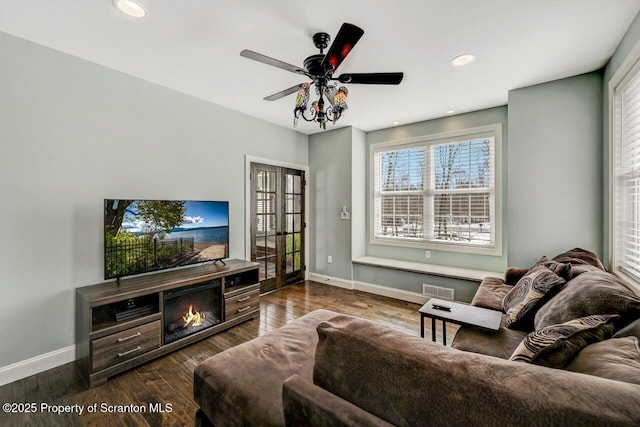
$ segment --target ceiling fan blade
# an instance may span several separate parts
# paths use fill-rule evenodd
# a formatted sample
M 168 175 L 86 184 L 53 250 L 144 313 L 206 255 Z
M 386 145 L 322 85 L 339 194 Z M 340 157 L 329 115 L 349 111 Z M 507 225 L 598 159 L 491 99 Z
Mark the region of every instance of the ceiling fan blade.
M 327 71 L 331 74 L 335 71 L 365 32 L 361 28 L 349 23 L 343 23 L 332 44 L 326 54 L 322 64 Z
M 286 63 L 284 62 L 267 56 L 247 49 L 240 51 L 240 55 L 246 58 L 254 60 L 269 65 L 289 71 L 294 73 L 306 75 L 306 71 L 300 67 Z
M 302 84 L 298 84 L 289 88 L 276 93 L 271 95 L 264 98 L 264 100 L 271 101 L 277 100 L 284 97 L 297 92 L 300 88 Z
M 399 85 L 403 78 L 403 72 L 392 72 L 390 73 L 351 73 L 341 74 L 337 79 L 342 83 L 367 84 Z

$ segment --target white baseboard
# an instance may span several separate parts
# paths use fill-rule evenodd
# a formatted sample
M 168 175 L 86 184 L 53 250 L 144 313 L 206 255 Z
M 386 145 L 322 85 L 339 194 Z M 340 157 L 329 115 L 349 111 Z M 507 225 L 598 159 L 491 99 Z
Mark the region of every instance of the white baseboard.
M 0 386 L 7 384 L 67 363 L 74 361 L 76 354 L 75 355 L 76 346 L 72 345 L 67 347 L 44 354 L 22 361 L 9 365 L 0 368 Z
M 350 280 L 338 278 L 333 277 L 310 272 L 308 275 L 308 280 L 314 281 L 339 287 L 352 290 L 354 289 L 353 282 Z
M 308 280 L 316 281 L 321 283 L 352 290 L 359 290 L 365 292 L 397 299 L 404 301 L 420 304 L 423 304 L 430 298 L 419 293 L 368 283 L 332 277 L 315 273 L 308 273 Z

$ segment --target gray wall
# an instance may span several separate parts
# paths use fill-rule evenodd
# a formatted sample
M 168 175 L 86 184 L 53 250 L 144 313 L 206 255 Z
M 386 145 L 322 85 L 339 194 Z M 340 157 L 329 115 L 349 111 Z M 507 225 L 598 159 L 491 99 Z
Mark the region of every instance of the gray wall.
M 366 255 L 366 238 L 367 234 L 366 221 L 368 209 L 366 203 L 367 197 L 366 187 L 367 177 L 366 173 L 367 155 L 366 133 L 358 129 L 353 128 L 352 141 L 352 151 L 351 180 L 352 192 L 351 223 L 352 231 L 351 238 L 352 252 L 351 254 L 354 259 Z
M 448 288 L 454 290 L 454 299 L 457 301 L 470 302 L 475 294 L 479 285 L 479 281 L 466 280 L 420 273 L 380 267 L 357 264 L 354 267 L 354 275 L 356 281 L 371 284 L 375 284 L 405 291 L 421 294 L 423 284 L 433 285 Z
M 640 14 L 638 14 L 630 26 L 610 60 L 605 69 L 603 87 L 603 137 L 604 141 L 602 154 L 603 158 L 603 194 L 605 203 L 603 203 L 603 224 L 609 225 L 609 207 L 608 203 L 609 197 L 609 152 L 612 141 L 610 140 L 609 113 L 609 96 L 610 98 L 609 84 L 611 79 L 623 63 L 630 55 L 632 50 L 640 41 Z M 604 226 L 603 261 L 607 267 L 610 267 L 610 251 L 609 228 Z
M 575 247 L 591 250 L 601 255 L 602 241 L 602 78 L 600 73 L 587 74 L 516 90 L 509 92 L 509 124 L 507 224 L 508 232 L 508 261 L 511 266 L 529 267 L 542 255 L 551 256 Z
M 353 131 L 351 126 L 315 134 L 309 137 L 310 195 L 310 243 L 309 272 L 350 280 L 352 276 L 351 257 L 351 220 L 342 220 L 339 215 L 343 205 L 351 212 L 352 201 L 351 169 Z M 332 256 L 332 263 L 328 263 L 328 256 Z
M 102 202 L 104 198 L 146 198 L 230 200 L 230 256 L 244 258 L 244 156 L 249 155 L 300 164 L 308 164 L 308 136 L 268 123 L 8 35 L 0 34 L 0 186 L 2 237 L 0 248 L 0 326 L 0 367 L 72 345 L 74 341 L 74 288 L 101 281 L 103 274 Z

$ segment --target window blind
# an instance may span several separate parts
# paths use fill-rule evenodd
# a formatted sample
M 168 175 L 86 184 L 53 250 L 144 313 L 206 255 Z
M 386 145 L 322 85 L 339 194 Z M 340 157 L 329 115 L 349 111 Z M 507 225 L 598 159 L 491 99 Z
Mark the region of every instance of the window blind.
M 464 140 L 431 141 L 414 144 L 408 147 L 387 147 L 374 152 L 374 238 L 402 241 L 444 242 L 459 245 L 491 247 L 495 244 L 495 137 L 484 136 Z
M 640 67 L 635 67 L 627 78 L 623 80 L 616 90 L 615 101 L 615 136 L 618 158 L 616 164 L 616 183 L 617 227 L 616 234 L 617 257 L 619 265 L 625 272 L 640 279 Z
M 455 143 L 441 144 L 433 146 L 434 203 L 433 208 L 433 239 L 493 245 L 492 221 L 494 208 L 493 198 L 494 176 L 492 169 L 494 163 L 493 138 L 485 138 Z
M 375 233 L 379 236 L 418 238 L 423 238 L 424 210 L 425 168 L 427 156 L 426 147 L 415 147 L 405 149 L 381 151 L 375 155 L 376 183 Z

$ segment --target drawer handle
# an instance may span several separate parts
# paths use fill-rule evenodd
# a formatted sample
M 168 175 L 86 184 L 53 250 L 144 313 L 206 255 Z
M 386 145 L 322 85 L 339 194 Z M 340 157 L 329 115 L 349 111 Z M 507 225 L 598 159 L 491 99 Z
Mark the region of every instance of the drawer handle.
M 134 338 L 139 337 L 142 335 L 141 332 L 137 332 L 137 333 L 127 337 L 117 339 L 118 343 L 121 343 Z
M 247 301 L 252 298 L 250 297 L 252 296 L 245 296 L 245 297 L 238 299 L 236 302 L 240 303 L 241 302 Z
M 241 313 L 245 311 L 250 309 L 251 307 L 252 306 L 247 306 L 243 308 L 237 310 L 236 313 Z
M 143 349 L 139 346 L 137 346 L 137 347 L 131 350 L 127 351 L 123 353 L 118 353 L 118 357 L 123 357 L 132 353 L 142 350 Z

